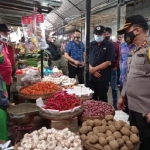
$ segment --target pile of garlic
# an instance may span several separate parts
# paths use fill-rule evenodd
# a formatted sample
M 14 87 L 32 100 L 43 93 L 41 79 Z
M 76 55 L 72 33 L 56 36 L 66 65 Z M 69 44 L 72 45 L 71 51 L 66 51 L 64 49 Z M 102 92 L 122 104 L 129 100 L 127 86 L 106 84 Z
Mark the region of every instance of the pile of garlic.
M 76 135 L 77 134 L 70 132 L 68 128 L 66 128 L 62 130 L 57 130 L 53 128 L 52 129 L 48 129 L 45 127 L 43 127 L 39 130 L 34 131 L 30 134 L 25 134 L 23 139 L 21 142 L 19 148 L 18 146 L 18 150 L 81 150 L 83 149 L 82 146 L 80 138 L 80 136 Z

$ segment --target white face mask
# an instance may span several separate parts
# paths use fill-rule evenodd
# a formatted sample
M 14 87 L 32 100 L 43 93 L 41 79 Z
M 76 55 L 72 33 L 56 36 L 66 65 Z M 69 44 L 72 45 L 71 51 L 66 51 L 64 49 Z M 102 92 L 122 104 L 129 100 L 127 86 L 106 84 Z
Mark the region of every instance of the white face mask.
M 9 38 L 6 37 L 1 34 L 0 35 L 0 41 L 4 43 L 8 43 L 9 39 Z
M 95 41 L 98 42 L 102 42 L 104 39 L 105 38 L 101 35 L 94 35 Z

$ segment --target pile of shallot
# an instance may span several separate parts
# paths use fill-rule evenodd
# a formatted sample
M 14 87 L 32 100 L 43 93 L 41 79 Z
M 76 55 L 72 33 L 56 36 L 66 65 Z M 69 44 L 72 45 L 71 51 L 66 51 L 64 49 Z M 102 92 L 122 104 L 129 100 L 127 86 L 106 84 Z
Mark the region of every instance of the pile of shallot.
M 82 116 L 86 117 L 86 116 L 90 117 L 88 116 L 95 116 L 104 117 L 113 113 L 114 113 L 114 108 L 109 104 L 105 102 L 92 100 L 86 100 L 88 101 L 84 101 L 82 105 L 84 109 L 84 111 L 82 115 Z
M 81 150 L 83 149 L 82 146 L 80 138 L 80 136 L 76 135 L 70 131 L 69 132 L 68 128 L 67 128 L 63 130 L 57 130 L 53 128 L 52 129 L 48 129 L 44 127 L 39 130 L 34 131 L 30 134 L 25 134 L 23 139 L 21 142 L 19 148 L 18 146 L 18 150 Z

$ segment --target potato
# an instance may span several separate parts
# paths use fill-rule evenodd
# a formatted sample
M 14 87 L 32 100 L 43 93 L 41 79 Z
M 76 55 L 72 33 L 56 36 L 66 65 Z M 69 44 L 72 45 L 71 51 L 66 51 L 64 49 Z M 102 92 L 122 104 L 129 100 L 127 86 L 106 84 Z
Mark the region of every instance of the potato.
M 105 145 L 103 148 L 103 150 L 112 150 L 112 149 L 109 145 Z
M 124 135 L 123 137 L 122 135 L 122 139 L 125 141 L 129 140 L 129 137 Z
M 110 125 L 114 125 L 114 122 L 112 121 L 108 121 L 108 123 L 106 124 Z
M 98 142 L 99 140 L 98 136 L 94 135 L 92 135 L 89 139 L 89 143 L 94 144 Z
M 126 145 L 129 149 L 133 147 L 133 145 L 131 141 L 129 140 L 127 140 L 126 143 Z
M 122 120 L 120 120 L 120 122 L 122 125 L 123 126 L 126 124 L 128 124 Z
M 117 131 L 113 133 L 113 135 L 115 138 L 116 139 L 120 139 L 122 136 L 120 132 Z
M 112 149 L 113 150 L 118 150 L 119 146 L 118 142 L 115 140 L 113 140 L 109 142 L 109 144 Z
M 91 126 L 87 126 L 88 131 L 92 131 L 92 127 Z
M 101 126 L 100 128 L 99 126 L 99 132 L 102 133 L 106 133 L 106 129 L 105 126 Z
M 116 130 L 116 129 L 114 125 L 109 125 L 109 129 L 113 134 Z
M 102 133 L 98 133 L 98 136 L 101 137 L 106 138 L 107 137 L 106 134 Z
M 139 134 L 139 132 L 136 126 L 131 126 L 131 128 L 130 129 L 133 134 Z
M 117 131 L 120 131 L 123 126 L 122 122 L 120 121 L 116 121 L 115 123 L 115 127 Z
M 103 148 L 100 144 L 97 143 L 97 144 L 92 145 L 100 150 L 103 150 Z
M 84 126 L 80 128 L 79 132 L 82 134 L 87 134 L 88 130 L 87 126 Z
M 86 135 L 89 136 L 90 136 L 94 134 L 93 132 L 90 132 Z
M 130 130 L 130 125 L 126 124 L 123 126 L 127 128 Z
M 107 136 L 111 136 L 112 134 L 113 133 L 109 130 L 107 130 L 106 134 Z
M 101 126 L 102 122 L 101 124 L 101 120 L 97 119 L 93 119 L 95 120 L 92 122 L 94 122 L 94 126 Z
M 105 126 L 107 132 L 108 129 L 109 131 L 109 126 Z
M 130 130 L 130 136 L 133 134 Z
M 105 138 L 101 137 L 99 137 L 99 143 L 102 147 L 106 145 L 107 144 L 107 140 Z
M 81 137 L 82 140 L 86 141 L 87 140 L 87 136 L 84 134 L 82 134 Z
M 119 145 L 119 147 L 122 147 L 124 144 L 124 140 L 122 139 L 117 139 L 117 141 Z
M 87 126 L 87 122 L 85 120 L 82 124 L 82 126 Z
M 105 118 L 106 121 L 113 121 L 114 117 L 111 115 L 107 115 Z
M 128 150 L 128 149 L 125 145 L 121 147 L 120 150 Z
M 89 126 L 93 127 L 94 123 L 93 120 L 88 119 L 86 122 L 87 122 L 87 126 Z
M 104 119 L 101 121 L 102 125 L 106 126 L 107 125 L 107 121 Z
M 110 136 L 106 138 L 106 139 L 108 143 L 113 140 L 115 140 L 115 137 L 114 136 Z
M 94 127 L 93 130 L 94 131 L 95 130 L 99 130 L 100 127 L 96 126 L 98 127 Z
M 130 134 L 130 132 L 128 128 L 124 127 L 122 127 L 120 131 L 123 135 L 129 136 Z
M 99 131 L 98 129 L 94 129 L 93 132 L 95 135 L 98 135 Z
M 136 134 L 132 134 L 130 137 L 130 141 L 134 144 L 136 144 L 140 141 L 138 136 Z

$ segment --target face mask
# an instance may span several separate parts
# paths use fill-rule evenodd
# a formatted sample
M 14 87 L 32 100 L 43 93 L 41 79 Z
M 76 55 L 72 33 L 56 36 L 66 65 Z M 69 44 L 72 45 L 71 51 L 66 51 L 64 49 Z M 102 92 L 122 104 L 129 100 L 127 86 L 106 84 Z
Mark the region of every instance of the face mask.
M 106 36 L 105 38 L 106 40 L 110 40 L 110 36 Z
M 73 38 L 79 40 L 81 38 L 78 36 L 76 36 Z
M 132 31 L 124 34 L 124 39 L 127 44 L 131 44 L 136 36 L 133 31 L 135 30 Z
M 4 43 L 8 43 L 9 39 L 9 38 L 6 37 L 1 34 L 0 35 L 0 41 Z
M 95 41 L 98 42 L 102 42 L 104 39 L 104 37 L 99 35 L 98 37 L 98 35 L 94 35 Z

